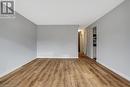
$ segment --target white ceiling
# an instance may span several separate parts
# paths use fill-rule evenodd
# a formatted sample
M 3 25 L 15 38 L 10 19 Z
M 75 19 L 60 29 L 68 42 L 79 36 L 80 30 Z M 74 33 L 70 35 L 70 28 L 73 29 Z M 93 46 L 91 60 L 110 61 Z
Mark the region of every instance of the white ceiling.
M 38 25 L 71 25 L 78 24 L 82 26 L 86 26 L 92 23 L 97 20 L 97 19 L 101 17 L 114 8 L 124 1 L 125 0 L 16 0 L 16 11 L 25 17 L 33 22 Z

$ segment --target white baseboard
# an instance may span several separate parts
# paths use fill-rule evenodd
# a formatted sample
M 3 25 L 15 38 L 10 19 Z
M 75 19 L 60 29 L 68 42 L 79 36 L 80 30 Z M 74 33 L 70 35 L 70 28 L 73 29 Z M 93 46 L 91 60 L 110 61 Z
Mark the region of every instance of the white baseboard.
M 16 70 L 17 69 L 18 69 L 24 65 L 30 62 L 35 59 L 37 58 L 34 58 L 25 62 L 21 65 L 14 68 L 10 69 L 5 72 L 1 74 L 0 73 L 0 78 Z
M 49 57 L 39 56 L 35 58 L 54 58 L 59 59 L 57 58 L 62 59 L 75 59 L 73 58 L 77 59 L 79 57 Z
M 98 62 L 106 67 L 116 73 L 123 77 L 129 81 L 130 81 L 130 77 L 114 69 L 110 67 L 105 64 L 104 64 L 99 61 L 96 62 Z M 4 73 L 0 74 L 0 78 L 8 74 L 17 69 L 31 61 L 34 60 L 33 58 L 32 60 L 30 60 L 26 62 L 19 66 L 9 70 Z M 64 58 L 68 59 L 75 58 L 73 57 L 70 58 L 69 56 L 68 58 L 64 57 L 55 57 L 56 58 L 62 58 L 60 59 Z M 39 58 L 45 58 L 43 57 L 36 57 Z M 54 58 L 54 57 L 50 57 L 50 58 Z M 74 57 L 76 58 L 78 58 L 78 57 Z
M 102 63 L 103 62 L 97 61 L 98 62 L 104 66 L 111 70 L 117 74 L 121 76 L 129 81 L 130 81 L 130 77 L 114 69 L 108 66 L 107 65 Z

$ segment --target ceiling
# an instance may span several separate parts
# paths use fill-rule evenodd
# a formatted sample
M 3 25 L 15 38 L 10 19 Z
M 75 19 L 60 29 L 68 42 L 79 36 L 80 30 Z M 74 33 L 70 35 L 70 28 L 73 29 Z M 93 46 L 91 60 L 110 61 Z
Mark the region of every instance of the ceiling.
M 15 0 L 16 11 L 31 21 L 38 25 L 73 25 L 77 24 L 81 26 L 87 26 L 95 21 L 106 14 L 107 13 L 114 8 L 124 1 L 125 0 Z

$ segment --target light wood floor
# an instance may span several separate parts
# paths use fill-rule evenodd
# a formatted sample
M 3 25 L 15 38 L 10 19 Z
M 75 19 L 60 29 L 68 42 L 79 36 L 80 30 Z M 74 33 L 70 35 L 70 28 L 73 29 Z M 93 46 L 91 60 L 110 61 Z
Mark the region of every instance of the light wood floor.
M 1 78 L 0 79 L 0 87 L 130 87 L 130 82 L 124 79 L 112 72 L 107 69 L 101 65 L 90 59 L 84 58 L 80 59 L 36 59 L 13 72 Z

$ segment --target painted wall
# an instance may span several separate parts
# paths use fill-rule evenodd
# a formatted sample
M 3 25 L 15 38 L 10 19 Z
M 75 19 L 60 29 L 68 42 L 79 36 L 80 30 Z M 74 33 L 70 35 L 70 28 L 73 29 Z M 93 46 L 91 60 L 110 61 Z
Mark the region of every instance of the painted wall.
M 22 16 L 17 13 L 16 14 L 16 18 L 1 18 L 0 21 L 0 76 L 2 76 L 17 68 L 26 63 L 36 58 L 36 25 L 31 22 Z
M 86 50 L 87 48 L 86 54 L 88 57 L 93 58 L 93 33 L 92 29 L 86 29 L 87 33 L 87 46 Z
M 78 58 L 78 25 L 54 25 L 50 26 L 44 25 L 39 25 L 37 31 L 37 57 L 40 58 Z
M 126 0 L 125 2 L 103 17 L 87 28 L 90 32 L 91 31 L 93 27 L 97 26 L 98 35 L 97 36 L 97 58 L 100 63 L 106 66 L 117 73 L 130 80 L 130 67 L 129 69 L 130 61 L 130 27 L 130 0 Z M 91 47 L 90 49 L 86 51 L 91 52 L 92 49 Z M 89 43 L 91 43 L 91 40 L 89 40 Z M 91 35 L 92 34 L 88 35 L 91 36 Z M 91 54 L 93 53 L 89 53 Z

